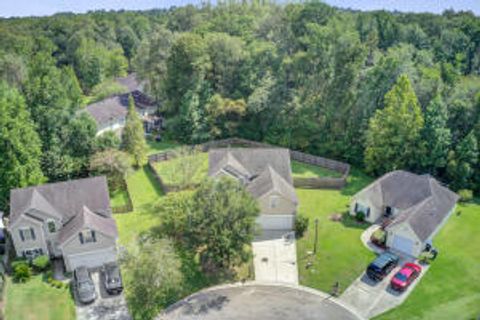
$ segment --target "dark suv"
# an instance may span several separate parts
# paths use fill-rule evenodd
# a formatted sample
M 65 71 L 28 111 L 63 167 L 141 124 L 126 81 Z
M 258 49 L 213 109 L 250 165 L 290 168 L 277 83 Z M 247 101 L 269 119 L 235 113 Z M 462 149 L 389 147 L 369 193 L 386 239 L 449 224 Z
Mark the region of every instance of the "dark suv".
M 110 294 L 118 294 L 122 292 L 123 288 L 122 280 L 120 271 L 119 267 L 115 262 L 111 262 L 103 265 L 102 269 L 102 273 L 105 287 L 106 291 Z
M 378 281 L 382 280 L 386 276 L 396 267 L 399 261 L 399 257 L 389 252 L 384 252 L 375 259 L 367 268 L 366 272 L 369 278 L 373 280 Z
M 94 283 L 90 273 L 86 267 L 80 266 L 74 270 L 73 279 L 73 285 L 77 293 L 78 298 L 81 302 L 85 304 L 93 302 L 97 296 Z

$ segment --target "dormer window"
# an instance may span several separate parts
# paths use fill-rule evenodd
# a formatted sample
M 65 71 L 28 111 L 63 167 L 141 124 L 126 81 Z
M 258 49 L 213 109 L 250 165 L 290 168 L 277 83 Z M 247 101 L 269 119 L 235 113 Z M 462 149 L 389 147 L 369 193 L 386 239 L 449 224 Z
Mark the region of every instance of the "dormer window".
M 55 233 L 57 230 L 56 231 L 56 226 L 55 221 L 51 220 L 48 220 L 47 223 L 47 227 L 49 232 L 51 233 Z
M 95 231 L 91 230 L 84 230 L 79 233 L 79 239 L 81 244 L 90 243 L 96 242 L 96 236 Z

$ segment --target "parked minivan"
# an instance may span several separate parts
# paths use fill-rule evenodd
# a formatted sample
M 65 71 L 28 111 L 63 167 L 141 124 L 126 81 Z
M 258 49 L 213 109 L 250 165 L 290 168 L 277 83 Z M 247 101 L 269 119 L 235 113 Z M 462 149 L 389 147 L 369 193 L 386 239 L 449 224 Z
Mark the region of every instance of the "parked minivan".
M 399 257 L 392 253 L 388 252 L 384 252 L 377 257 L 367 268 L 366 272 L 368 277 L 373 280 L 379 281 L 385 278 L 397 265 L 399 261 Z
M 91 274 L 87 268 L 82 265 L 74 270 L 73 277 L 73 286 L 77 293 L 78 298 L 80 302 L 85 304 L 93 302 L 97 297 L 94 283 Z

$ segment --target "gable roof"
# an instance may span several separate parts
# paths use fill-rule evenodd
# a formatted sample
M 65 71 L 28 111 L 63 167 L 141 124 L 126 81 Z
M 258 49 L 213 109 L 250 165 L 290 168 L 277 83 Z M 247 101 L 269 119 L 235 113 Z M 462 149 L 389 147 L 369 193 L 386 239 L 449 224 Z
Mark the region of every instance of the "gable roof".
M 86 111 L 91 115 L 98 124 L 104 124 L 114 119 L 118 119 L 126 116 L 128 112 L 129 96 L 132 95 L 136 109 L 140 110 L 155 106 L 154 101 L 137 89 L 131 92 L 112 96 L 89 105 L 86 107 Z
M 69 220 L 62 228 L 59 235 L 58 240 L 60 245 L 64 244 L 68 240 L 73 236 L 78 233 L 85 228 L 97 231 L 107 236 L 114 238 L 118 238 L 118 232 L 114 218 L 102 216 L 98 214 L 94 213 L 85 206 L 84 206 L 81 213 L 78 214 Z
M 125 77 L 119 77 L 115 79 L 117 83 L 118 83 L 123 86 L 129 91 L 127 92 L 131 92 L 135 90 L 142 90 L 141 85 L 137 78 L 136 73 L 131 73 Z
M 23 213 L 32 208 L 40 211 L 59 216 L 64 223 L 72 217 L 82 212 L 85 205 L 92 211 L 107 216 L 111 215 L 110 203 L 107 182 L 104 176 L 88 178 L 48 184 L 43 185 L 11 190 L 10 205 L 10 220 L 13 224 Z
M 219 149 L 209 149 L 209 176 L 215 175 L 218 171 L 222 169 L 225 163 L 234 164 L 234 161 L 228 159 L 234 159 L 248 172 L 251 179 L 258 176 L 269 166 L 281 176 L 286 181 L 290 184 L 293 184 L 293 180 L 291 174 L 290 154 L 288 149 L 280 148 L 223 148 Z M 238 165 L 235 169 L 239 169 Z
M 293 185 L 293 180 L 291 174 L 290 154 L 288 149 L 276 148 L 226 148 L 222 149 L 209 149 L 209 176 L 213 176 L 222 170 L 240 178 L 245 177 L 247 181 L 247 190 L 251 193 L 254 198 L 258 198 L 273 190 L 276 191 L 294 203 L 299 203 Z
M 388 228 L 404 223 L 408 223 L 411 228 L 421 241 L 427 240 L 438 228 L 452 210 L 459 198 L 458 195 L 442 185 L 430 175 L 417 175 L 406 171 L 398 170 L 386 174 L 377 180 L 372 184 L 360 192 L 369 192 L 369 196 L 377 206 L 388 206 L 402 210 L 402 213 L 396 216 Z
M 256 178 L 247 186 L 247 190 L 251 193 L 254 198 L 259 198 L 272 190 L 277 192 L 294 203 L 299 203 L 293 186 L 283 179 L 271 166 L 267 166 L 267 168 Z

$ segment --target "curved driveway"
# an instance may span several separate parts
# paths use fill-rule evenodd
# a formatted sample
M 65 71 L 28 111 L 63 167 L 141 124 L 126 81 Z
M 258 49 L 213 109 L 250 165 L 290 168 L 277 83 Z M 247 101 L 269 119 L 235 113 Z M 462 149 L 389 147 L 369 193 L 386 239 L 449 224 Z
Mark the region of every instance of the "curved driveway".
M 195 319 L 210 320 L 250 320 L 254 319 L 271 320 L 286 320 L 290 319 L 299 320 L 361 320 L 361 316 L 355 314 L 335 299 L 315 290 L 297 286 L 290 286 L 270 284 L 260 284 L 252 282 L 244 285 L 235 285 L 216 287 L 199 292 L 169 307 L 157 320 L 191 320 Z

